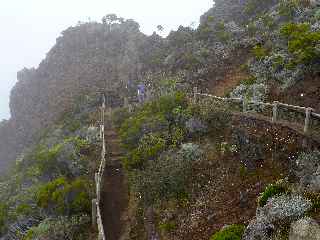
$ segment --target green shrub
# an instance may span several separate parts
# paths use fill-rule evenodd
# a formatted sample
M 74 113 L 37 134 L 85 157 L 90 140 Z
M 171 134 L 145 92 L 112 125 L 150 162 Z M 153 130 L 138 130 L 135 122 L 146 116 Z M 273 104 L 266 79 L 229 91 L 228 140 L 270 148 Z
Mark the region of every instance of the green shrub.
M 5 231 L 5 227 L 8 216 L 8 211 L 9 209 L 7 205 L 3 203 L 0 203 L 0 235 Z
M 261 207 L 265 206 L 269 198 L 279 195 L 284 194 L 282 193 L 287 193 L 287 189 L 283 186 L 281 184 L 277 184 L 271 184 L 267 186 L 263 193 L 259 196 L 258 201 L 258 205 Z
M 223 229 L 213 235 L 210 240 L 241 240 L 245 229 L 245 226 L 243 225 L 238 225 L 234 224 Z
M 292 55 L 293 59 L 291 63 L 292 65 L 303 64 L 309 64 L 320 60 L 320 51 L 316 48 L 320 43 L 320 31 L 312 32 L 310 25 L 306 23 L 298 24 L 292 23 L 288 23 L 282 27 L 280 32 L 283 37 L 287 39 L 288 43 L 288 50 Z
M 49 149 L 44 146 L 40 145 L 38 147 L 35 152 L 36 165 L 38 166 L 39 170 L 42 174 L 48 174 L 53 175 L 56 173 L 60 173 L 64 172 L 65 169 L 60 168 L 59 164 L 57 162 L 57 158 L 59 154 L 63 147 L 63 144 L 58 144 Z
M 257 80 L 256 77 L 252 76 L 249 77 L 241 81 L 240 83 L 247 86 L 253 85 L 256 81 Z
M 254 24 L 256 23 L 250 22 L 248 25 L 247 29 L 249 36 L 254 37 L 258 30 L 257 26 Z
M 185 139 L 186 133 L 184 129 L 180 127 L 173 127 L 175 128 L 171 129 L 170 134 L 170 146 L 174 147 L 178 147 L 183 141 Z
M 69 183 L 64 177 L 61 177 L 40 187 L 36 194 L 36 201 L 38 206 L 50 212 L 61 214 L 65 214 L 69 215 L 75 213 L 88 213 L 91 211 L 90 192 L 89 190 L 90 184 L 87 180 L 81 179 L 79 178 Z
M 230 32 L 227 32 L 226 30 L 224 31 L 218 31 L 216 34 L 216 36 L 219 38 L 217 39 L 223 43 L 228 43 L 226 42 L 230 41 L 231 37 L 232 37 Z
M 248 0 L 250 1 L 246 1 L 246 4 L 244 10 L 245 14 L 250 15 L 254 14 L 257 8 L 257 1 L 253 0 Z
M 141 168 L 147 160 L 154 160 L 159 154 L 165 150 L 166 146 L 166 140 L 161 137 L 157 135 L 153 134 L 150 133 L 143 136 L 140 141 L 138 147 L 129 154 L 125 159 L 125 166 L 128 168 Z
M 284 17 L 289 20 L 294 18 L 297 9 L 298 9 L 300 1 L 298 0 L 281 0 L 280 2 L 278 12 L 279 10 L 279 15 L 280 15 Z
M 124 122 L 125 120 L 129 118 L 131 114 L 130 115 L 129 110 L 130 109 L 122 107 L 124 108 L 119 108 L 113 111 L 112 116 L 112 121 L 115 126 L 119 129 Z
M 159 229 L 166 232 L 170 232 L 176 229 L 176 227 L 177 227 L 175 222 L 171 221 L 166 221 L 168 222 L 160 223 L 159 225 Z
M 311 201 L 312 203 L 312 211 L 316 211 L 316 212 L 320 210 L 320 195 L 319 193 L 311 192 L 308 192 L 304 193 L 305 198 Z
M 263 0 L 265 1 L 257 0 L 247 0 L 245 4 L 244 13 L 247 15 L 253 15 L 258 16 L 262 14 L 265 10 L 266 8 L 272 4 L 273 4 L 274 0 Z
M 81 126 L 81 122 L 78 120 L 73 119 L 66 125 L 67 129 L 71 132 L 74 132 L 80 128 Z
M 262 46 L 259 44 L 255 46 L 252 51 L 256 58 L 260 60 L 266 57 L 268 54 L 267 50 Z
M 267 14 L 266 14 L 262 16 L 262 20 L 265 26 L 269 28 L 270 29 L 274 29 L 272 28 L 276 27 L 276 24 L 273 18 L 271 18 L 273 17 Z
M 231 118 L 231 113 L 225 109 L 217 109 L 207 108 L 209 109 L 205 109 L 202 113 L 204 118 L 208 125 L 209 132 L 213 137 L 218 138 L 222 136 L 226 129 L 230 126 L 232 117 Z
M 44 220 L 37 226 L 30 229 L 22 239 L 22 240 L 45 239 L 57 240 L 64 239 L 75 239 L 73 240 L 89 239 L 87 235 L 89 232 L 88 230 L 90 222 L 90 218 L 86 215 L 77 215 L 70 217 L 65 217 L 49 218 Z
M 194 153 L 190 153 L 192 149 L 182 150 L 177 153 L 171 151 L 164 154 L 159 158 L 150 162 L 147 168 L 143 171 L 137 171 L 132 177 L 132 181 L 135 191 L 141 196 L 143 201 L 147 204 L 152 204 L 164 200 L 175 199 L 179 200 L 187 198 L 187 189 L 188 183 L 192 177 L 192 173 L 193 163 L 197 156 L 199 156 L 198 152 Z M 195 151 L 199 151 L 198 147 L 197 147 Z
M 89 142 L 85 139 L 81 138 L 78 136 L 74 137 L 71 137 L 67 138 L 64 140 L 64 144 L 70 143 L 74 144 L 76 152 L 79 154 L 82 150 L 85 150 L 89 148 L 90 146 Z
M 28 204 L 23 204 L 25 203 L 18 205 L 16 209 L 16 213 L 19 215 L 26 215 L 24 216 L 31 214 L 32 212 L 32 207 Z
M 315 12 L 314 16 L 315 20 L 319 21 L 320 19 L 320 9 L 319 9 Z
M 279 55 L 277 56 L 275 56 L 275 57 L 272 64 L 273 64 L 273 67 L 275 70 L 280 67 L 284 66 L 285 62 L 283 57 Z
M 139 169 L 143 168 L 147 160 L 154 160 L 162 152 L 169 147 L 176 147 L 182 142 L 185 137 L 186 133 L 184 129 L 186 120 L 191 116 L 187 108 L 188 106 L 187 100 L 184 94 L 178 92 L 176 93 L 160 97 L 158 100 L 146 103 L 128 118 L 124 122 L 121 126 L 120 131 L 120 135 L 123 146 L 128 152 L 124 159 L 125 166 L 129 169 L 139 168 Z

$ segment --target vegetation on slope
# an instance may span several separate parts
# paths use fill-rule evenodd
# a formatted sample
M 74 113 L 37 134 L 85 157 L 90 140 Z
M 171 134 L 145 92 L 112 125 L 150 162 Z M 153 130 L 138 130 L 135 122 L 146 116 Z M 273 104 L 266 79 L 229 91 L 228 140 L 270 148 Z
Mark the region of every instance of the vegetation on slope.
M 301 152 L 318 148 L 317 144 L 283 127 L 276 128 L 267 123 L 236 115 L 237 110 L 216 102 L 196 104 L 190 102 L 185 94 L 176 90 L 175 85 L 179 83 L 190 90 L 194 86 L 204 89 L 212 89 L 234 72 L 246 77 L 232 80 L 230 96 L 263 101 L 267 98 L 277 98 L 277 92 L 284 91 L 309 77 L 319 79 L 319 24 L 320 8 L 311 1 L 300 0 L 262 1 L 215 0 L 215 6 L 202 16 L 200 26 L 196 29 L 189 27 L 181 27 L 164 39 L 156 34 L 147 37 L 141 33 L 136 22 L 111 15 L 104 17 L 101 23 L 94 22 L 84 23 L 66 30 L 38 69 L 25 69 L 18 74 L 20 80 L 12 93 L 11 103 L 13 119 L 1 123 L 0 130 L 2 136 L 0 150 L 5 159 L 15 159 L 14 152 L 22 153 L 9 175 L 0 180 L 0 235 L 21 234 L 27 239 L 43 238 L 60 239 L 64 236 L 74 239 L 83 238 L 82 226 L 89 224 L 90 204 L 95 154 L 95 142 L 87 139 L 88 126 L 95 119 L 90 119 L 97 100 L 87 106 L 78 105 L 77 110 L 56 122 L 61 113 L 70 108 L 75 102 L 73 96 L 103 89 L 108 91 L 108 105 L 112 107 L 122 105 L 119 96 L 135 97 L 137 83 L 144 82 L 152 91 L 154 100 L 137 107 L 133 112 L 121 108 L 114 116 L 126 155 L 123 162 L 128 172 L 135 214 L 132 225 L 131 239 L 144 239 L 144 219 L 150 220 L 163 238 L 172 239 L 225 239 L 242 236 L 242 225 L 246 225 L 245 240 L 270 232 L 269 223 L 275 225 L 273 235 L 289 235 L 276 223 L 285 222 L 284 227 L 288 230 L 292 222 L 308 214 L 317 219 L 319 215 L 318 204 L 317 152 L 297 155 Z M 278 184 L 277 179 L 290 178 L 290 188 Z M 34 134 L 48 124 L 52 124 L 39 139 Z M 26 224 L 29 232 L 11 232 Z M 257 204 L 263 214 L 250 221 L 254 217 Z M 301 138 L 309 144 L 308 149 L 301 145 Z M 264 213 L 270 218 L 268 223 L 264 222 Z M 310 105 L 316 107 L 317 103 L 313 98 Z M 275 209 L 271 219 L 269 209 Z M 233 226 L 217 232 L 226 225 Z
M 28 240 L 35 239 L 44 239 L 47 235 L 52 239 L 59 239 L 68 235 L 71 239 L 83 239 L 91 233 L 83 226 L 89 226 L 91 219 L 91 200 L 93 196 L 93 175 L 98 157 L 98 131 L 93 128 L 89 129 L 89 125 L 96 122 L 97 105 L 91 105 L 95 100 L 88 102 L 84 101 L 78 102 L 81 107 L 66 115 L 54 125 L 45 130 L 37 145 L 25 151 L 5 177 L 0 182 L 1 193 L 0 198 L 0 235 L 7 237 L 17 237 Z

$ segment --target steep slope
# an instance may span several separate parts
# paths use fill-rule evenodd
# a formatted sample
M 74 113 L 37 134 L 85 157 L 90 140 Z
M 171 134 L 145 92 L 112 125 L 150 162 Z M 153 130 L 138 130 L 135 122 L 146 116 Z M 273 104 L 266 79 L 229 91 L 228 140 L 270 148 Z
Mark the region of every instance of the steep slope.
M 270 88 L 277 88 L 273 99 L 280 97 L 279 93 L 286 93 L 286 89 L 307 78 L 317 78 L 319 74 L 319 23 L 319 4 L 317 0 L 307 1 L 282 1 L 270 0 L 261 2 L 256 0 L 230 0 L 224 1 L 215 1 L 214 6 L 201 17 L 200 26 L 196 29 L 181 26 L 177 31 L 172 31 L 165 40 L 156 34 L 147 37 L 139 31 L 139 24 L 131 20 L 126 20 L 111 14 L 104 17 L 102 23 L 92 22 L 79 24 L 64 31 L 37 69 L 24 69 L 18 73 L 18 81 L 11 94 L 10 105 L 12 118 L 9 124 L 14 146 L 10 145 L 11 140 L 5 138 L 2 149 L 15 149 L 9 153 L 0 150 L 0 161 L 11 162 L 24 147 L 31 144 L 40 129 L 47 127 L 60 116 L 62 112 L 70 108 L 81 93 L 105 91 L 114 96 L 113 103 L 120 103 L 119 97 L 135 95 L 138 82 L 144 82 L 154 89 L 163 78 L 172 78 L 190 88 L 194 86 L 222 95 L 228 94 L 235 89 L 234 95 L 247 95 L 257 85 L 264 91 L 264 98 Z M 296 31 L 303 32 L 300 39 L 294 38 Z M 298 40 L 296 48 L 289 47 Z M 249 84 L 241 84 L 248 79 Z M 309 48 L 304 45 L 307 40 Z

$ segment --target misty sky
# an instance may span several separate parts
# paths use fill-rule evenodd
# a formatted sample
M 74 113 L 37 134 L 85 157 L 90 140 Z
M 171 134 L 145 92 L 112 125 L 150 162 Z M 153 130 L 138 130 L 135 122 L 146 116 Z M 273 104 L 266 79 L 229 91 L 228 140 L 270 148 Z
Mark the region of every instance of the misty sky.
M 55 40 L 63 30 L 70 26 L 74 25 L 79 21 L 87 21 L 90 19 L 96 21 L 100 21 L 103 16 L 109 13 L 113 13 L 125 18 L 131 18 L 140 23 L 142 33 L 151 34 L 155 30 L 157 25 L 161 24 L 165 29 L 166 34 L 169 30 L 176 30 L 179 25 L 189 26 L 193 22 L 198 23 L 199 17 L 213 5 L 213 0 L 159 0 L 157 1 L 147 0 L 40 0 L 12 0 L 8 1 L 1 1 L 0 14 L 0 94 L 0 119 L 9 119 L 9 98 L 10 90 L 16 82 L 16 72 L 25 67 L 37 67 L 40 62 L 51 47 L 55 44 Z

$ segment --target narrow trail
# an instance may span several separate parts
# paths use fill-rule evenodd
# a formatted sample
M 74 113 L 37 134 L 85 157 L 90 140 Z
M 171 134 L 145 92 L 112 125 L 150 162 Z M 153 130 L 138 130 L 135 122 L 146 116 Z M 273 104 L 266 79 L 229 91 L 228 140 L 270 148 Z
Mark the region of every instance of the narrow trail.
M 126 232 L 128 225 L 128 205 L 129 197 L 127 180 L 124 171 L 121 161 L 122 152 L 120 146 L 120 140 L 115 130 L 111 129 L 107 129 L 105 133 L 106 139 L 107 151 L 109 155 L 107 163 L 104 174 L 104 184 L 102 188 L 101 196 L 101 200 L 102 218 L 105 231 L 106 238 L 109 240 L 115 240 L 126 239 Z

